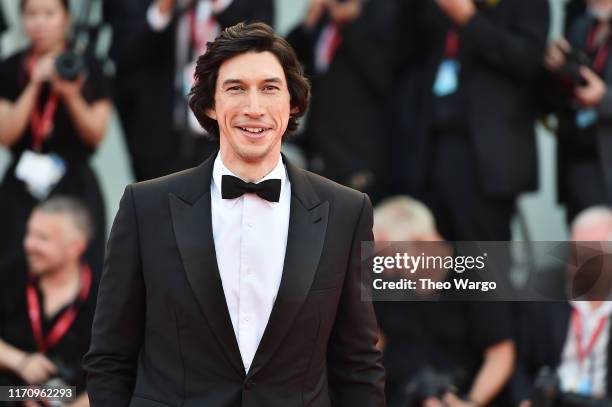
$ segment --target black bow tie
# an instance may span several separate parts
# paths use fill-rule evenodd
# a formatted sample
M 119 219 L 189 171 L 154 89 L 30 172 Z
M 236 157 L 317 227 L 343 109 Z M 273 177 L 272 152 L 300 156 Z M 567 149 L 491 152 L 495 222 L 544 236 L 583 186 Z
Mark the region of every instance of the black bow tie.
M 246 193 L 254 193 L 266 200 L 272 202 L 278 202 L 280 197 L 281 183 L 281 179 L 271 179 L 263 181 L 257 184 L 245 182 L 239 178 L 229 175 L 222 175 L 222 185 L 221 190 L 223 199 L 234 199 L 239 197 Z

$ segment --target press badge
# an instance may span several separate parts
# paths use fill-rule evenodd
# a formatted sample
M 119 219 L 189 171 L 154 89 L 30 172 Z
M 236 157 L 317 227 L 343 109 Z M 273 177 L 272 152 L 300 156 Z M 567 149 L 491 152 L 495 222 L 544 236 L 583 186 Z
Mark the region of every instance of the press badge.
M 576 114 L 576 124 L 579 129 L 584 129 L 589 127 L 597 123 L 598 117 L 597 112 L 593 109 L 581 109 Z
M 31 151 L 25 151 L 21 156 L 16 168 L 15 174 L 17 178 L 25 183 L 30 194 L 38 200 L 45 200 L 50 193 L 64 175 L 66 171 L 66 163 L 62 158 L 55 154 L 41 154 Z
M 592 381 L 587 377 L 583 377 L 579 382 L 577 387 L 576 389 L 576 393 L 583 395 L 588 395 L 586 396 L 592 395 L 593 390 Z
M 454 93 L 458 90 L 459 82 L 460 63 L 455 59 L 446 59 L 440 65 L 434 85 L 433 90 L 435 96 L 440 97 L 447 96 Z

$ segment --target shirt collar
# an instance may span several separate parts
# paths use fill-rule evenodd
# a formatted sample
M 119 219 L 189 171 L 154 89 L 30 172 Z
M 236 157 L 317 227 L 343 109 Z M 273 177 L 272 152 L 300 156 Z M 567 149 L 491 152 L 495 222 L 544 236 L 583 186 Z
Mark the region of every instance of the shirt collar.
M 577 309 L 580 314 L 584 316 L 603 317 L 612 315 L 612 301 L 603 301 L 600 307 L 596 309 L 592 309 L 590 303 L 587 301 L 570 301 L 572 306 Z
M 221 158 L 221 154 L 218 152 L 213 165 L 213 170 L 212 183 L 221 196 L 222 175 L 231 175 L 235 177 L 240 178 L 229 169 L 226 167 Z M 271 172 L 270 172 L 260 180 L 256 184 L 269 179 L 281 179 L 281 196 L 286 185 L 287 175 L 285 167 L 283 163 L 282 157 L 279 153 L 278 161 L 276 165 Z M 232 207 L 243 197 L 232 199 L 222 199 L 223 202 Z M 265 201 L 270 205 L 274 206 L 278 204 L 278 202 L 273 202 Z

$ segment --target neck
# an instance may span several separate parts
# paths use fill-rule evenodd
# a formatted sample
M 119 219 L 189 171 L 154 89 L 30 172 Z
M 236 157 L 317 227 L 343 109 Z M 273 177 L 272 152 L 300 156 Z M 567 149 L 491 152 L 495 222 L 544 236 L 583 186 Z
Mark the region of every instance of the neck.
M 56 55 L 62 52 L 65 48 L 65 42 L 63 41 L 51 47 L 46 49 L 43 49 L 32 47 L 32 55 L 36 57 L 42 57 L 48 55 Z
M 40 285 L 41 289 L 46 288 L 54 289 L 58 287 L 63 287 L 73 285 L 75 281 L 79 281 L 80 271 L 80 264 L 77 262 L 71 262 L 51 272 L 43 274 L 40 279 Z
M 598 309 L 603 303 L 603 301 L 599 300 L 597 301 L 589 301 L 589 304 L 592 310 Z
M 276 166 L 280 157 L 280 152 L 277 154 L 271 154 L 262 160 L 251 162 L 243 160 L 232 154 L 224 154 L 224 150 L 221 149 L 220 153 L 223 164 L 233 173 L 246 182 L 258 182 L 272 171 Z

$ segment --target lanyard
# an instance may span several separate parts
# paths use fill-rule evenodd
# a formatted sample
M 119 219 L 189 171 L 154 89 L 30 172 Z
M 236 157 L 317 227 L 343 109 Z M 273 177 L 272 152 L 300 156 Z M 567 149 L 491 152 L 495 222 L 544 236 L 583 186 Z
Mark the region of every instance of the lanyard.
M 609 55 L 610 45 L 610 41 L 608 36 L 603 45 L 598 48 L 595 58 L 593 66 L 594 70 L 598 73 L 602 73 L 606 63 Z M 596 27 L 592 27 L 589 32 L 587 40 L 587 46 L 590 51 L 594 51 L 597 47 L 595 43 L 595 35 L 597 30 Z
M 445 57 L 449 59 L 454 59 L 459 55 L 460 45 L 460 36 L 457 30 L 453 28 L 448 30 L 445 43 Z
M 190 34 L 193 52 L 195 56 L 205 53 L 209 41 L 213 41 L 216 34 L 218 25 L 212 10 L 204 22 L 199 15 L 198 2 L 195 2 L 195 6 L 188 11 L 188 18 L 190 30 Z M 214 1 L 208 6 L 213 8 Z
M 36 103 L 31 115 L 31 128 L 33 139 L 33 149 L 39 153 L 42 149 L 42 145 L 44 140 L 50 132 L 53 125 L 53 119 L 57 110 L 58 98 L 56 93 L 52 92 L 44 106 L 42 112 L 38 109 L 38 103 Z M 28 65 L 28 71 L 31 79 L 33 67 L 36 61 L 32 56 Z
M 40 352 L 44 353 L 49 349 L 54 347 L 66 334 L 76 319 L 78 312 L 78 308 L 76 302 L 69 306 L 59 318 L 45 338 L 43 335 L 40 308 L 40 303 L 33 283 L 30 281 L 26 287 L 26 291 L 28 310 L 28 314 L 33 332 Z M 81 303 L 85 301 L 89 295 L 92 281 L 91 269 L 87 265 L 83 265 L 81 269 L 81 286 L 77 302 Z
M 598 339 L 602 332 L 608 320 L 608 315 L 601 318 L 586 348 L 583 347 L 583 329 L 582 318 L 579 312 L 575 308 L 572 313 L 572 326 L 575 334 L 579 365 L 582 366 L 585 359 L 590 356 Z

